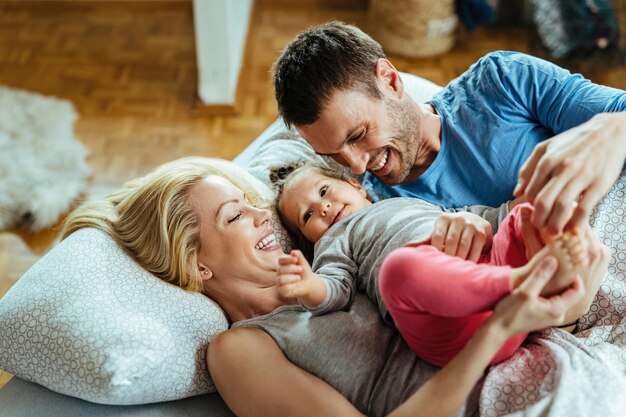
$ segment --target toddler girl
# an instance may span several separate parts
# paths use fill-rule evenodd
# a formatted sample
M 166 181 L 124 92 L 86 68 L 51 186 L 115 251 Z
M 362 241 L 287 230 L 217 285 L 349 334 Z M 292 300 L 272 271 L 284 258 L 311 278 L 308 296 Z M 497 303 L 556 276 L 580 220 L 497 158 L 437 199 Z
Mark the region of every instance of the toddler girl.
M 559 270 L 543 291 L 542 295 L 554 294 L 568 287 L 587 263 L 579 236 L 566 234 L 544 247 L 528 262 L 522 232 L 532 209 L 529 205 L 519 205 L 509 213 L 495 235 L 490 251 L 482 255 L 477 263 L 448 255 L 427 244 L 437 218 L 444 213 L 441 207 L 413 198 L 394 198 L 372 203 L 358 181 L 318 166 L 295 164 L 272 170 L 271 177 L 278 189 L 277 210 L 285 225 L 296 235 L 315 244 L 312 269 L 300 250 L 281 257 L 277 271 L 279 291 L 283 297 L 297 297 L 302 305 L 316 315 L 348 308 L 356 290 L 364 291 L 378 306 L 383 318 L 396 326 L 410 347 L 422 358 L 438 366 L 443 366 L 455 356 L 490 315 L 495 304 L 523 282 L 535 264 L 549 254 L 559 260 Z M 525 338 L 524 334 L 511 338 L 491 361 L 493 365 L 512 355 Z M 491 218 L 497 210 L 478 206 L 466 209 Z M 531 238 L 535 246 L 538 242 L 534 233 Z

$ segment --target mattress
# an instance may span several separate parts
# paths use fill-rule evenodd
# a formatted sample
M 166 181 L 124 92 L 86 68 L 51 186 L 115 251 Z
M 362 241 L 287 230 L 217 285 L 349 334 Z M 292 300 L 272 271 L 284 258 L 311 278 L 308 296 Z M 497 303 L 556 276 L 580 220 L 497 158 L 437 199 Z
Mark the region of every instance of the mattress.
M 228 408 L 218 394 L 208 394 L 175 401 L 142 405 L 118 406 L 97 404 L 56 393 L 41 386 L 21 379 L 14 376 L 0 391 L 0 417 L 47 417 L 52 416 L 75 417 L 107 417 L 111 416 L 156 417 L 175 416 L 196 417 L 234 417 L 234 415 Z

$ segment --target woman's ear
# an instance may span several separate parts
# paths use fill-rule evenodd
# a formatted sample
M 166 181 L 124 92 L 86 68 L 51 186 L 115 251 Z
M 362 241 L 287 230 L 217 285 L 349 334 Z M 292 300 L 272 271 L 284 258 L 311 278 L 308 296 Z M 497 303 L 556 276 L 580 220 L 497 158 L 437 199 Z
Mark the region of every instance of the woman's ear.
M 359 193 L 365 198 L 367 198 L 367 193 L 358 180 L 352 177 L 348 177 L 347 181 L 353 186 L 358 189 Z
M 205 281 L 210 279 L 214 276 L 212 272 L 208 267 L 201 263 L 199 263 L 198 266 L 199 268 L 202 281 Z
M 384 94 L 392 94 L 398 98 L 402 98 L 404 95 L 404 87 L 403 82 L 398 71 L 389 60 L 383 58 L 379 58 L 376 64 L 376 76 L 379 89 Z

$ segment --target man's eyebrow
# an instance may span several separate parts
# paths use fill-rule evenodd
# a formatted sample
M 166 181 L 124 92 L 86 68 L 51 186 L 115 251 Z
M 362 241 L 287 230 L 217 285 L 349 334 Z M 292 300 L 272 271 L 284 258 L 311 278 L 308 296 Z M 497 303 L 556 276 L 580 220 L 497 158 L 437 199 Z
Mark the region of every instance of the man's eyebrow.
M 363 123 L 360 123 L 351 130 L 349 132 L 346 136 L 346 137 L 342 142 L 339 148 L 341 150 L 348 141 L 350 141 L 363 126 Z M 314 152 L 318 155 L 323 156 L 327 156 L 331 157 L 335 155 L 340 152 L 326 153 Z

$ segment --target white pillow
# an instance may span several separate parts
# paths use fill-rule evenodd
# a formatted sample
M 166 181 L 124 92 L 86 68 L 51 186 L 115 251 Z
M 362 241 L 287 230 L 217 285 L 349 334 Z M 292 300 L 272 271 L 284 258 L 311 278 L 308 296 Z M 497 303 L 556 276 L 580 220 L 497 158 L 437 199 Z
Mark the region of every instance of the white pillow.
M 107 235 L 97 229 L 82 229 L 71 235 L 35 264 L 9 291 L 0 302 L 0 367 L 24 379 L 38 383 L 56 392 L 103 404 L 137 404 L 172 400 L 215 391 L 207 371 L 205 352 L 211 338 L 228 327 L 227 319 L 217 304 L 202 294 L 192 294 L 161 280 L 144 270 Z

